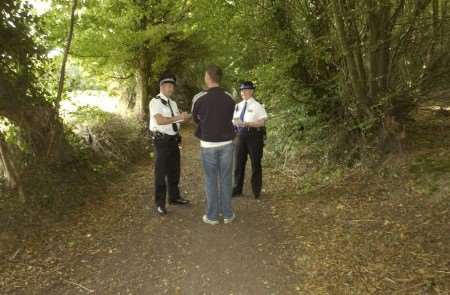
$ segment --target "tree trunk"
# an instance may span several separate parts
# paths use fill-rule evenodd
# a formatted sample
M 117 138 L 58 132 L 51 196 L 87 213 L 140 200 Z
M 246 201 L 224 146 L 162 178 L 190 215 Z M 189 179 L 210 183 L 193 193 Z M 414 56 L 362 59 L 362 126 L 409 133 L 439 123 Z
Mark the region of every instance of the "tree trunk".
M 17 190 L 19 199 L 22 203 L 26 202 L 25 194 L 24 193 L 19 174 L 9 152 L 8 146 L 4 137 L 3 133 L 0 133 L 0 159 L 3 165 L 5 173 L 6 178 L 10 187 Z
M 77 4 L 78 0 L 73 0 L 69 30 L 67 38 L 67 42 L 64 51 L 63 59 L 61 67 L 60 76 L 56 101 L 56 108 L 58 111 L 64 87 L 65 74 L 65 70 L 69 52 L 70 50 L 73 34 L 75 22 L 75 13 L 77 6 Z
M 34 155 L 38 161 L 42 161 L 51 164 L 61 164 L 70 159 L 71 153 L 70 145 L 66 142 L 64 127 L 63 123 L 54 107 L 48 103 L 44 102 L 40 102 L 24 101 L 16 99 L 7 100 L 0 97 L 0 116 L 4 116 L 10 120 L 24 131 L 26 139 L 29 144 Z
M 368 24 L 369 44 L 368 48 L 369 64 L 369 95 L 374 102 L 388 91 L 388 81 L 389 73 L 390 53 L 389 49 L 390 45 L 391 31 L 390 31 L 393 27 L 390 23 L 390 13 L 391 7 L 389 3 L 376 4 L 374 0 L 368 0 L 366 3 L 368 10 L 367 22 Z
M 136 95 L 135 91 L 136 89 L 135 85 L 131 86 L 125 83 L 120 87 L 119 107 L 120 111 L 124 113 L 132 113 L 135 107 L 136 101 Z
M 149 70 L 147 64 L 145 53 L 141 53 L 138 60 L 138 66 L 136 70 L 136 97 L 135 112 L 137 117 L 142 121 L 147 122 L 149 117 L 149 111 L 148 107 L 149 101 L 148 85 L 149 81 Z
M 332 3 L 333 11 L 335 18 L 337 29 L 338 40 L 342 49 L 346 65 L 350 80 L 352 92 L 358 104 L 360 110 L 360 114 L 366 117 L 372 117 L 372 113 L 369 107 L 370 105 L 365 85 L 364 78 L 360 76 L 363 72 L 358 69 L 357 61 L 361 59 L 354 53 L 354 45 L 348 35 L 348 31 L 344 21 L 344 11 L 341 0 L 333 0 Z
M 69 159 L 70 146 L 66 141 L 64 127 L 63 123 L 55 109 L 43 105 L 32 111 L 25 110 L 23 115 L 27 117 L 29 131 L 28 133 L 34 147 L 33 149 L 37 154 L 37 158 L 42 159 L 51 163 L 62 163 Z
M 440 33 L 440 27 L 444 25 L 441 23 L 440 14 L 440 5 L 439 0 L 432 0 L 432 15 L 433 21 L 432 25 L 433 29 L 432 39 L 430 45 L 428 49 L 425 64 L 426 64 L 426 68 L 429 69 L 432 65 L 434 61 L 435 54 L 441 42 Z

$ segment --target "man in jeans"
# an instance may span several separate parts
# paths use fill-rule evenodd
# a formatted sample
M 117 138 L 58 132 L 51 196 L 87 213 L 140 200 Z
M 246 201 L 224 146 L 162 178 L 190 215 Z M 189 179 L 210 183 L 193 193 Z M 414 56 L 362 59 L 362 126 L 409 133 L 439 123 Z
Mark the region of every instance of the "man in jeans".
M 219 214 L 223 214 L 224 223 L 231 223 L 235 217 L 231 206 L 232 184 L 233 151 L 234 147 L 233 142 L 235 135 L 232 119 L 234 113 L 235 103 L 230 94 L 219 86 L 222 76 L 222 70 L 215 65 L 207 66 L 204 77 L 207 90 L 196 96 L 192 115 L 193 119 L 198 125 L 195 135 L 200 139 L 201 150 L 201 154 L 205 176 L 207 200 L 207 208 L 206 213 L 203 217 L 203 222 L 214 225 L 218 223 Z

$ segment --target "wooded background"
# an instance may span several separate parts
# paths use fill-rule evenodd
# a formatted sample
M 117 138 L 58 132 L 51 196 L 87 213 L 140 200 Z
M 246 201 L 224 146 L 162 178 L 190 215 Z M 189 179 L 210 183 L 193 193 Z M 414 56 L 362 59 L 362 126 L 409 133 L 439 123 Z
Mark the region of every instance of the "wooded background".
M 419 105 L 427 101 L 432 93 L 447 88 L 450 81 L 450 3 L 445 0 L 258 0 L 246 1 L 192 0 L 186 1 L 118 0 L 95 0 L 51 1 L 51 8 L 41 15 L 26 1 L 5 0 L 0 2 L 0 115 L 1 123 L 0 148 L 3 170 L 8 184 L 18 189 L 25 202 L 22 184 L 31 166 L 68 167 L 88 158 L 89 150 L 101 136 L 89 132 L 85 137 L 74 131 L 76 126 L 66 123 L 60 114 L 60 104 L 71 90 L 104 89 L 120 97 L 122 109 L 133 116 L 112 118 L 93 109 L 80 110 L 78 114 L 87 122 L 116 126 L 128 126 L 129 136 L 121 134 L 117 138 L 102 131 L 104 142 L 96 147 L 130 145 L 143 137 L 148 115 L 148 100 L 158 92 L 158 76 L 167 69 L 177 75 L 179 82 L 176 98 L 183 109 L 188 110 L 193 95 L 202 89 L 203 68 L 210 63 L 218 63 L 225 71 L 224 86 L 235 93 L 241 80 L 253 80 L 257 86 L 256 98 L 264 103 L 270 114 L 269 126 L 270 152 L 284 158 L 294 156 L 300 149 L 306 149 L 322 163 L 342 163 L 350 165 L 402 150 L 402 140 L 408 137 L 408 124 Z M 113 152 L 113 160 L 128 161 L 126 150 Z

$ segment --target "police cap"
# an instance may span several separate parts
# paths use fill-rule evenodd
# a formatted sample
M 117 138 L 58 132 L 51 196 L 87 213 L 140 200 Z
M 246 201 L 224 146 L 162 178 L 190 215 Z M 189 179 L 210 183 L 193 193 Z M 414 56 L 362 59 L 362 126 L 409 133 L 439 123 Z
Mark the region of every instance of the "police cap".
M 166 75 L 162 75 L 159 80 L 159 84 L 160 86 L 164 84 L 165 83 L 170 83 L 174 85 L 176 85 L 176 77 L 174 75 L 168 74 Z
M 249 89 L 255 90 L 254 89 L 256 88 L 254 84 L 250 81 L 244 81 L 246 82 L 242 82 L 240 85 L 240 90 Z

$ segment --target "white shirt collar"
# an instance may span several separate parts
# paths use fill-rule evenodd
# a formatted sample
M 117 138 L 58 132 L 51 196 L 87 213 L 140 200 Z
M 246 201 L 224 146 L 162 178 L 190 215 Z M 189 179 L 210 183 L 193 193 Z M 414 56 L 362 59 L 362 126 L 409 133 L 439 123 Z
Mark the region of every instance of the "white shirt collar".
M 256 100 L 252 97 L 247 100 L 243 99 L 242 101 L 243 103 L 247 102 L 247 104 L 249 104 L 255 101 Z
M 158 93 L 160 94 L 158 96 L 165 100 L 165 101 L 169 101 L 169 98 L 162 93 Z

